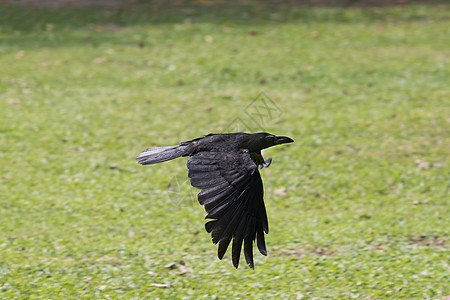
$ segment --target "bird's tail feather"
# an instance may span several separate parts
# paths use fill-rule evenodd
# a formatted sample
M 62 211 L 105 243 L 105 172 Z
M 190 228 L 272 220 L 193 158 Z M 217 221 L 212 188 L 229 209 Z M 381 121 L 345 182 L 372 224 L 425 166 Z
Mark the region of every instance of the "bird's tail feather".
M 135 157 L 138 163 L 143 165 L 154 164 L 170 160 L 186 155 L 185 146 L 177 145 L 178 146 L 156 147 L 152 147 L 147 149 Z

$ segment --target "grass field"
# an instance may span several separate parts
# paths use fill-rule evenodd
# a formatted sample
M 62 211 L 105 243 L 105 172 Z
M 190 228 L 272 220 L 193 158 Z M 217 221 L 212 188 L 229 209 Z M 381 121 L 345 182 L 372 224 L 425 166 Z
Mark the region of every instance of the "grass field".
M 33 7 L 0 6 L 0 235 L 0 299 L 110 299 L 197 298 L 390 299 L 441 299 L 450 296 L 449 242 L 450 220 L 449 194 L 450 96 L 450 5 L 330 8 L 323 7 L 246 5 L 221 7 L 197 5 L 168 8 L 144 5 L 125 8 L 78 8 L 49 10 Z M 185 159 L 144 168 L 137 165 L 133 157 L 148 146 L 171 145 L 212 132 L 221 132 L 237 128 L 291 136 L 297 143 L 268 149 L 265 154 L 275 160 L 270 168 L 262 170 L 270 229 L 266 239 L 269 257 L 255 256 L 255 271 L 246 267 L 242 257 L 240 269 L 234 270 L 229 253 L 221 262 L 216 257 L 217 248 L 204 230 L 204 211 L 195 198 L 197 191 L 188 184 Z

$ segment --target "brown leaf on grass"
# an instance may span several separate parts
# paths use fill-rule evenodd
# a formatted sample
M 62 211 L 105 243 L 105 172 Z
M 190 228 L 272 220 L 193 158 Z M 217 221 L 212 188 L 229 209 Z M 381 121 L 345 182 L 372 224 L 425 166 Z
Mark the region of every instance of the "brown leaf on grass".
M 11 99 L 7 99 L 7 103 L 10 104 L 17 104 L 21 103 L 21 100 L 20 99 L 10 98 Z
M 187 273 L 187 268 L 183 265 L 178 265 L 179 270 L 176 272 L 178 275 L 183 275 Z
M 205 42 L 210 43 L 214 42 L 213 41 L 213 37 L 208 35 L 204 37 Z
M 172 262 L 168 264 L 167 264 L 163 267 L 170 269 L 174 269 L 178 268 L 178 272 L 177 270 L 176 274 L 181 275 L 183 275 L 187 273 L 187 269 L 183 260 L 182 260 L 178 263 Z
M 419 159 L 416 159 L 415 162 L 417 165 L 419 169 L 425 169 L 425 170 L 430 168 L 431 167 L 430 163 L 427 162 Z
M 365 215 L 360 215 L 359 218 L 362 219 L 370 219 L 373 217 L 371 215 L 363 214 Z
M 281 249 L 278 253 L 278 255 L 282 256 L 286 256 L 301 257 L 303 256 L 303 254 L 300 250 L 296 249 Z
M 92 277 L 88 277 L 84 279 L 83 282 L 90 282 L 94 279 Z
M 283 196 L 287 195 L 286 189 L 285 187 L 281 187 L 281 188 L 274 190 L 274 194 L 278 195 L 282 195 Z
M 444 163 L 440 162 L 429 162 L 418 159 L 416 159 L 415 162 L 416 163 L 418 168 L 421 169 L 425 170 L 433 168 L 440 168 L 444 167 Z
M 433 162 L 431 165 L 431 167 L 436 168 L 442 168 L 446 165 L 442 162 Z M 442 142 L 441 140 L 440 142 Z
M 156 287 L 162 288 L 166 288 L 171 286 L 174 285 L 170 283 L 168 284 L 164 284 L 152 283 L 151 286 Z
M 172 269 L 176 267 L 178 265 L 174 262 L 172 262 L 170 263 L 165 265 L 164 267 L 167 268 Z
M 327 200 L 331 199 L 327 196 L 327 195 L 319 193 L 316 193 L 316 197 L 319 198 Z
M 254 36 L 258 35 L 258 32 L 254 30 L 250 31 L 249 34 L 250 36 Z
M 378 252 L 384 252 L 388 250 L 389 248 L 390 247 L 386 244 L 378 244 L 377 246 L 376 244 L 375 251 Z
M 321 256 L 334 254 L 336 252 L 331 251 L 328 247 L 318 247 L 316 248 L 315 248 L 313 252 L 318 255 Z
M 435 241 L 435 245 L 440 246 L 444 246 L 445 244 L 445 240 L 446 239 L 442 238 L 437 237 Z
M 95 57 L 97 58 L 94 58 L 92 62 L 96 64 L 99 64 L 104 62 L 105 60 L 106 59 L 99 57 Z
M 427 246 L 433 246 L 444 247 L 446 242 L 446 239 L 441 237 L 433 236 L 418 236 L 412 238 L 410 243 L 413 244 L 423 244 Z

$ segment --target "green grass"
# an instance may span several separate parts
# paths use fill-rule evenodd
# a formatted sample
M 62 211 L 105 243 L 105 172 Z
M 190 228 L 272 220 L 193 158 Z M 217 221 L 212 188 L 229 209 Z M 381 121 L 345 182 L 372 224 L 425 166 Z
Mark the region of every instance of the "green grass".
M 207 298 L 379 299 L 394 298 L 440 299 L 449 295 L 449 229 L 450 45 L 448 5 L 359 8 L 276 7 L 248 5 L 219 7 L 195 5 L 171 8 L 148 7 L 46 10 L 33 7 L 23 8 L 2 5 L 0 9 L 0 224 L 0 298 L 80 299 Z M 197 191 L 188 185 L 185 159 L 144 168 L 137 165 L 133 157 L 148 146 L 169 145 L 210 133 L 238 127 L 245 129 L 240 120 L 256 131 L 264 130 L 294 138 L 297 143 L 267 150 L 266 155 L 275 158 L 271 168 L 262 170 L 270 228 L 267 238 L 269 257 L 256 256 L 254 272 L 243 263 L 235 271 L 228 253 L 222 262 L 215 257 L 217 249 L 204 229 L 204 211 L 194 198 Z M 253 100 L 262 90 L 279 108 L 261 120 L 244 113 L 253 113 L 263 102 Z M 286 188 L 286 195 L 275 191 Z

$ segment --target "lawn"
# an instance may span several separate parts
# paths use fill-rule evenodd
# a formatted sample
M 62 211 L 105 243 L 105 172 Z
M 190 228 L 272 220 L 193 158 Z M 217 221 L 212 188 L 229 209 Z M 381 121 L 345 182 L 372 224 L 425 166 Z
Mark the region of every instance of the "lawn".
M 170 7 L 143 4 L 130 7 L 48 9 L 0 5 L 0 263 L 0 299 L 110 299 L 197 298 L 390 299 L 442 299 L 450 295 L 449 243 L 450 229 L 449 181 L 450 110 L 450 5 L 440 4 L 381 7 L 319 7 L 249 4 L 243 1 L 238 5 L 189 4 Z M 222 261 L 217 259 L 217 249 L 204 229 L 205 213 L 195 198 L 197 190 L 189 186 L 185 158 L 158 165 L 141 167 L 134 160 L 135 155 L 149 146 L 173 145 L 211 132 L 239 131 L 264 131 L 292 137 L 296 143 L 267 149 L 264 154 L 274 160 L 270 168 L 262 170 L 270 231 L 266 238 L 268 257 L 255 254 L 255 270 L 248 269 L 242 257 L 239 269 L 234 269 L 228 252 Z

